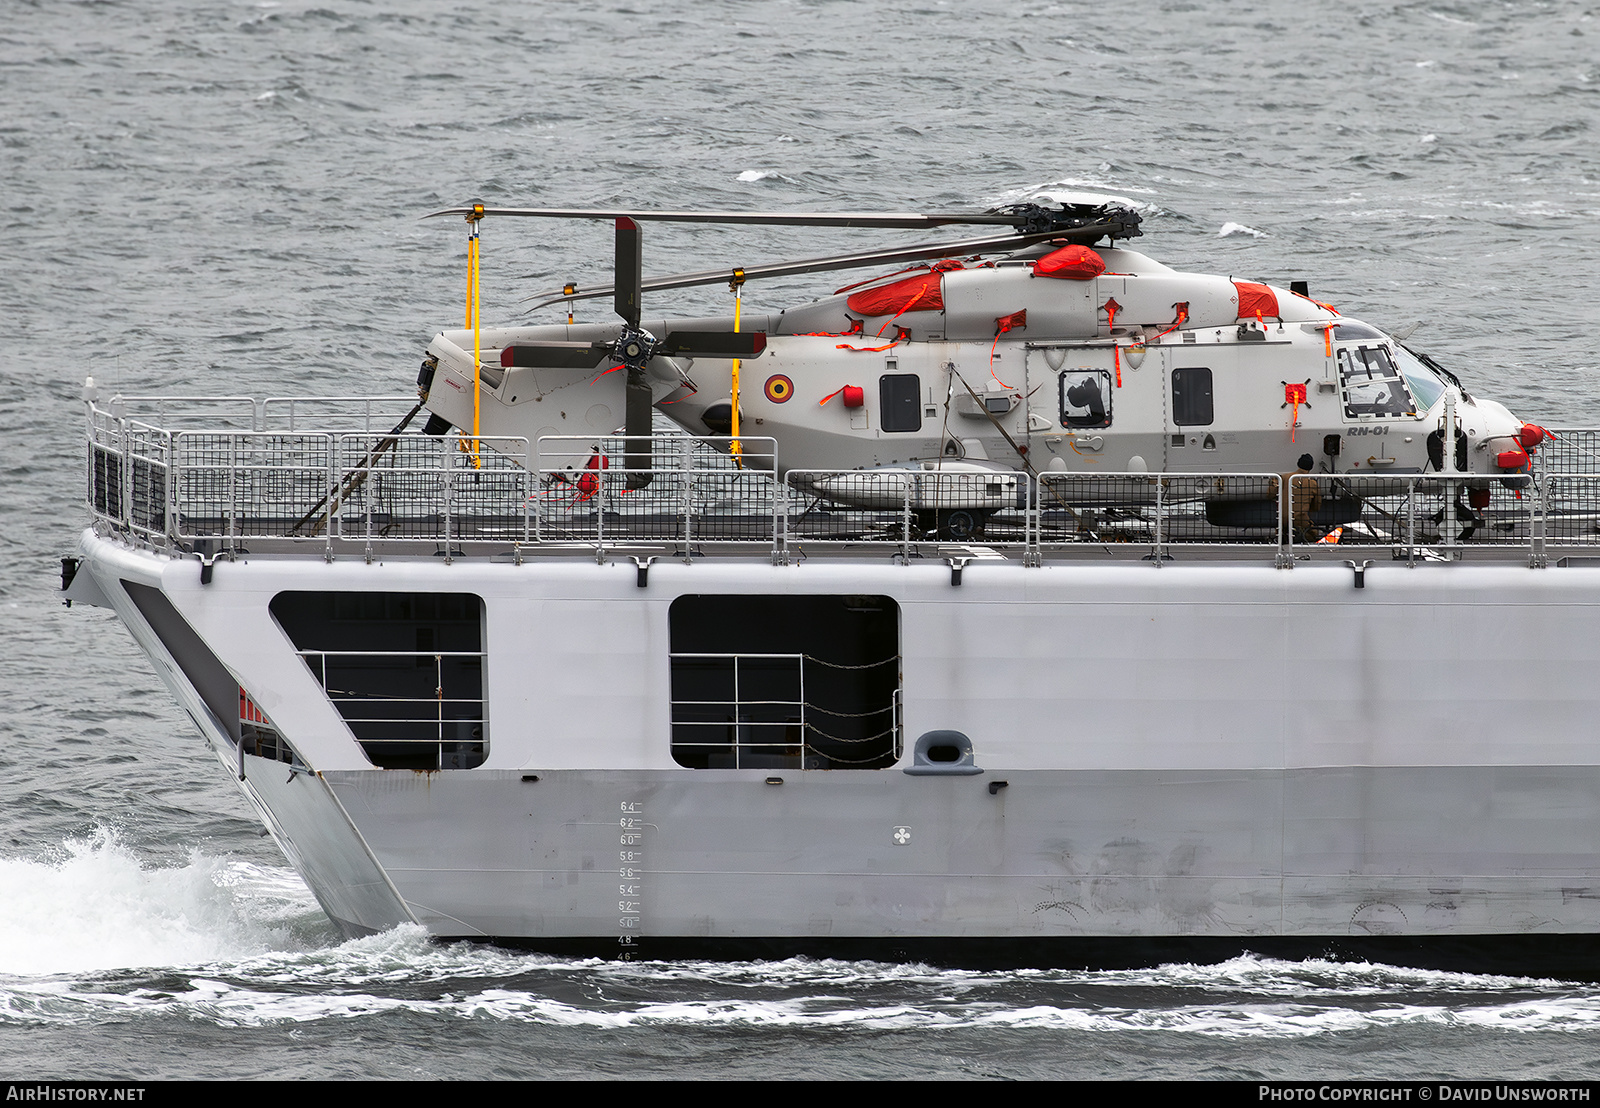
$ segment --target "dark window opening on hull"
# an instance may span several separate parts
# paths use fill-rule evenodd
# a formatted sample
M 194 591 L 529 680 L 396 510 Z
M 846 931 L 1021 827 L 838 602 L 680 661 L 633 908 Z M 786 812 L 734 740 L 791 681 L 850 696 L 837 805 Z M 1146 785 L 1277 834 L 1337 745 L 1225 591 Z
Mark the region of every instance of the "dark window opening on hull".
M 240 740 L 244 753 L 305 768 L 304 763 L 283 737 L 281 733 L 241 685 L 239 691 L 239 714 Z
M 269 608 L 373 764 L 387 769 L 468 769 L 482 764 L 486 755 L 482 600 L 475 595 L 454 593 L 284 592 L 275 596 Z
M 123 579 L 124 588 L 231 743 L 244 752 L 306 769 L 306 764 L 226 667 L 221 663 L 163 593 L 149 586 Z M 192 721 L 204 732 L 199 720 L 191 714 Z M 233 694 L 237 691 L 237 711 L 233 706 Z
M 875 769 L 893 765 L 901 754 L 899 607 L 890 597 L 835 595 L 793 596 L 687 594 L 677 598 L 670 607 L 672 754 L 677 764 L 690 768 Z

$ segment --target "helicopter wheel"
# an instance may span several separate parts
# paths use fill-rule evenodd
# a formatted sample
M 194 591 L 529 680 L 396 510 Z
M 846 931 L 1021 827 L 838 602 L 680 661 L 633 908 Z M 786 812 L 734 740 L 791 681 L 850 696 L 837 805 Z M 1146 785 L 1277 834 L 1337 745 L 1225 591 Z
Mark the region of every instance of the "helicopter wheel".
M 937 512 L 937 533 L 941 540 L 960 542 L 965 542 L 982 536 L 988 513 L 973 509 L 954 509 Z

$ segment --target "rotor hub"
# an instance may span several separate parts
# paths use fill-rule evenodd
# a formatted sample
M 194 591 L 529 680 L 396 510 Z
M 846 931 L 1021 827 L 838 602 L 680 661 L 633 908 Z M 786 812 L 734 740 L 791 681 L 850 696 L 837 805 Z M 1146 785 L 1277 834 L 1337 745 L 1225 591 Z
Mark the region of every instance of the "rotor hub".
M 631 369 L 642 369 L 653 355 L 658 343 L 657 338 L 645 329 L 624 327 L 615 345 L 614 355 L 619 362 Z

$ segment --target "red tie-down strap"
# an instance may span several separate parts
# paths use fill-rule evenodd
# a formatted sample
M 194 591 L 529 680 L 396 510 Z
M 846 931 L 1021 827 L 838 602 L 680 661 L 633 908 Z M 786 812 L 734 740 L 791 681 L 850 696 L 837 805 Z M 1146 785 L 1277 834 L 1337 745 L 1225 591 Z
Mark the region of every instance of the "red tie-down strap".
M 1122 306 L 1113 298 L 1108 298 L 1107 302 L 1100 308 L 1107 313 L 1108 321 L 1108 334 L 1114 326 L 1115 316 Z M 1113 337 L 1113 348 L 1115 375 L 1115 387 L 1122 388 L 1120 360 L 1120 350 Z
M 836 348 L 853 352 L 882 352 L 890 349 L 902 342 L 908 342 L 912 338 L 909 329 L 897 327 L 895 338 L 889 343 L 883 345 L 871 347 L 859 347 L 849 344 L 836 344 Z
M 863 321 L 859 319 L 850 319 L 851 327 L 843 332 L 813 332 L 799 333 L 799 337 L 845 337 L 863 334 Z
M 1188 322 L 1189 302 L 1178 302 L 1173 305 L 1175 312 L 1175 317 L 1173 322 L 1156 336 L 1157 340 L 1181 328 Z
M 1009 389 L 1013 387 L 1000 380 L 993 370 L 993 363 L 997 349 L 999 337 L 1015 329 L 1022 329 L 1026 327 L 1027 312 L 1025 308 L 996 319 L 996 330 L 989 360 L 989 371 L 992 378 L 1004 388 Z

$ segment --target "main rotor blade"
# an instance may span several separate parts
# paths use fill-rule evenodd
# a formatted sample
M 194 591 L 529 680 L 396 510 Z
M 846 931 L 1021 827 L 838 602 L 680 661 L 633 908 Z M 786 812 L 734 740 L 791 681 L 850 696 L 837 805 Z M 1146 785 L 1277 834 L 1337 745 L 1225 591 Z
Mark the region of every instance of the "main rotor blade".
M 928 213 L 873 213 L 719 212 L 520 208 L 483 208 L 480 214 L 575 219 L 607 219 L 724 224 L 917 229 L 959 224 L 982 225 L 1008 225 L 1023 233 L 1053 232 L 1059 234 L 1080 232 L 1097 223 L 1114 239 L 1139 236 L 1141 215 L 1119 203 L 1085 204 L 1064 203 L 1054 206 L 1030 201 L 1005 205 L 982 212 Z M 479 214 L 478 208 L 450 208 L 430 215 Z
M 1004 213 L 850 213 L 645 211 L 638 210 L 526 208 L 483 208 L 484 215 L 570 219 L 625 219 L 637 221 L 862 228 L 917 229 L 957 224 L 1017 224 L 1018 216 Z M 431 213 L 427 217 L 471 214 L 473 208 L 451 208 Z
M 642 267 L 642 235 L 638 224 L 628 217 L 618 216 L 615 221 L 614 309 L 624 320 L 629 328 L 637 330 L 640 324 Z
M 584 369 L 596 367 L 611 356 L 610 344 L 554 341 L 533 341 L 507 346 L 501 351 L 501 365 L 506 368 L 524 367 L 541 368 Z
M 756 358 L 766 349 L 767 337 L 764 332 L 698 331 L 672 331 L 655 350 L 656 354 L 719 358 Z
M 743 274 L 747 280 L 840 270 L 961 255 L 1007 252 L 1062 236 L 1050 233 L 1027 235 L 1002 235 L 861 252 L 746 267 Z M 731 268 L 682 274 L 642 281 L 644 291 L 657 291 L 728 282 L 734 274 Z M 538 293 L 523 299 L 537 301 L 528 311 L 563 302 L 613 296 L 612 286 L 566 294 L 563 289 Z
M 624 433 L 628 437 L 625 442 L 625 468 L 630 471 L 625 479 L 628 489 L 644 488 L 649 482 L 652 475 L 648 472 L 652 463 L 653 406 L 654 400 L 651 386 L 645 370 L 630 368 L 626 370 L 625 416 Z

